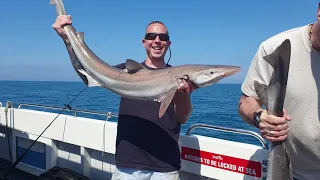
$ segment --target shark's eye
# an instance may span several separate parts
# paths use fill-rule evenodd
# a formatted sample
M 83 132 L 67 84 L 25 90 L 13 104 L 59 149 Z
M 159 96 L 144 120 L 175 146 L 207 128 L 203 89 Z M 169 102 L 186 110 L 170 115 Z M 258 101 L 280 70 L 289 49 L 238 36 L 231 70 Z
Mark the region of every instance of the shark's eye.
M 210 74 L 213 75 L 215 73 L 212 71 L 210 71 Z

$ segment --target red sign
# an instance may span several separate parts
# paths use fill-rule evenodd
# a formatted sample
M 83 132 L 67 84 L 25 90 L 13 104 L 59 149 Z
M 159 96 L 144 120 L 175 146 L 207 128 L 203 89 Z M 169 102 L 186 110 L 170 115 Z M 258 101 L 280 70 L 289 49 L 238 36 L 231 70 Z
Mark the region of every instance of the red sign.
M 235 172 L 243 174 L 250 175 L 256 177 L 261 177 L 262 166 L 260 162 L 252 161 L 233 157 L 222 155 L 204 151 L 193 149 L 186 147 L 182 147 L 181 150 L 181 158 L 185 160 L 214 167 L 217 168 Z

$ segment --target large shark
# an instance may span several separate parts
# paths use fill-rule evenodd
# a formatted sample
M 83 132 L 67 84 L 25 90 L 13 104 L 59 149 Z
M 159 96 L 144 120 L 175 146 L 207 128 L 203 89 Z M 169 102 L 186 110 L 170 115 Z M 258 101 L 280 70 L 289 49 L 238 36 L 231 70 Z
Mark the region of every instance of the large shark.
M 268 113 L 279 117 L 283 117 L 283 107 L 285 98 L 287 83 L 290 62 L 291 50 L 291 45 L 290 40 L 286 39 L 275 49 L 273 53 L 264 57 L 264 60 L 268 62 L 274 69 L 270 82 L 268 86 L 261 84 L 255 80 L 254 86 L 259 97 L 262 102 L 266 107 Z M 291 163 L 290 159 L 290 155 L 286 147 L 285 140 L 280 142 L 271 142 L 270 150 L 268 167 L 267 172 L 267 180 L 293 180 Z
M 77 72 L 85 83 L 89 86 L 101 86 L 120 96 L 133 99 L 146 100 L 152 100 L 156 99 L 160 101 L 159 117 L 162 117 L 181 83 L 182 79 L 188 79 L 194 83 L 199 87 L 203 87 L 211 85 L 226 77 L 227 77 L 236 73 L 241 69 L 237 66 L 209 65 L 184 65 L 167 68 L 166 69 L 152 70 L 147 69 L 139 63 L 133 60 L 127 60 L 125 70 L 118 69 L 106 63 L 94 54 L 84 41 L 84 37 L 83 33 L 78 33 L 72 25 L 65 25 L 64 29 L 72 47 L 74 54 L 70 56 L 73 65 Z M 57 15 L 67 15 L 63 4 L 61 0 L 51 0 L 50 3 L 56 5 Z

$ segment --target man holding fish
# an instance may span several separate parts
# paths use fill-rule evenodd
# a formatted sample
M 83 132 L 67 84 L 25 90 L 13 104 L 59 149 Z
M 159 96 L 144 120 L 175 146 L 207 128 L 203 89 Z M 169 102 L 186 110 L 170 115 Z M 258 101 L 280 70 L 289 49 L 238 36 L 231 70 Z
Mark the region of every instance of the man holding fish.
M 176 180 L 180 179 L 178 171 L 180 168 L 180 153 L 178 144 L 178 140 L 180 131 L 180 126 L 187 121 L 192 111 L 192 106 L 189 94 L 197 88 L 195 84 L 188 80 L 183 79 L 168 108 L 165 112 L 162 117 L 158 117 L 160 104 L 157 100 L 148 100 L 148 101 L 132 99 L 121 97 L 119 112 L 117 134 L 115 159 L 117 168 L 112 178 L 113 180 L 122 179 L 130 180 L 131 179 L 161 179 Z M 165 63 L 164 58 L 167 51 L 171 43 L 168 30 L 162 22 L 158 21 L 153 21 L 146 27 L 145 36 L 142 40 L 142 44 L 146 50 L 146 60 L 141 64 L 149 70 L 166 68 L 171 66 Z M 63 28 L 64 25 L 72 24 L 71 15 L 59 15 L 52 26 L 61 37 L 68 48 L 68 52 L 72 56 L 72 48 L 70 48 L 70 44 Z M 126 65 L 125 63 L 114 66 L 120 69 L 125 69 Z
M 294 28 L 280 33 L 269 38 L 261 43 L 249 69 L 248 73 L 241 87 L 243 94 L 240 99 L 239 110 L 240 115 L 250 124 L 254 125 L 259 129 L 262 136 L 269 140 L 271 145 L 275 145 L 282 148 L 275 149 L 271 148 L 268 165 L 268 175 L 267 180 L 276 180 L 280 179 L 289 180 L 316 180 L 320 179 L 320 122 L 319 113 L 320 55 L 320 4 L 319 2 L 317 13 L 317 21 L 313 23 Z M 266 106 L 275 104 L 279 104 L 280 99 L 284 99 L 279 93 L 282 89 L 281 78 L 276 78 L 275 74 L 283 74 L 288 72 L 287 83 L 284 89 L 286 95 L 283 104 L 284 114 L 276 117 L 271 110 L 267 108 L 263 109 L 262 104 Z M 274 61 L 282 61 L 289 60 L 290 64 L 289 71 L 276 71 L 282 68 L 283 64 L 276 67 Z M 259 89 L 256 85 L 260 83 L 263 84 L 260 92 L 264 91 L 265 95 L 259 97 Z M 287 155 L 279 155 L 280 151 L 285 152 Z

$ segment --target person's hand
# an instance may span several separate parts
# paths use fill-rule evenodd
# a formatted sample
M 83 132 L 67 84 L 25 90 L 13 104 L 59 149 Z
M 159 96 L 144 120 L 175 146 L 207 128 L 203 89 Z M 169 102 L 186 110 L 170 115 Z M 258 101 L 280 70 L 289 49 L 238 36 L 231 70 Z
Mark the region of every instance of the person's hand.
M 278 117 L 273 115 L 269 115 L 266 110 L 263 110 L 262 114 L 261 112 L 259 127 L 261 135 L 268 140 L 272 142 L 282 141 L 286 139 L 289 131 L 288 125 L 287 121 L 289 120 L 290 121 L 291 119 L 286 110 L 283 111 L 284 113 L 283 117 Z
M 198 87 L 191 81 L 187 79 L 181 79 L 181 81 L 178 87 L 178 92 L 181 92 L 190 93 L 197 89 Z
M 66 40 L 67 38 L 66 34 L 63 28 L 66 25 L 70 25 L 72 24 L 71 15 L 59 15 L 61 16 L 57 16 L 56 20 L 52 26 L 52 27 L 63 40 Z

